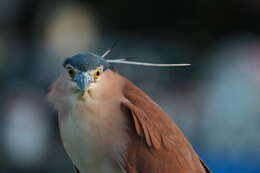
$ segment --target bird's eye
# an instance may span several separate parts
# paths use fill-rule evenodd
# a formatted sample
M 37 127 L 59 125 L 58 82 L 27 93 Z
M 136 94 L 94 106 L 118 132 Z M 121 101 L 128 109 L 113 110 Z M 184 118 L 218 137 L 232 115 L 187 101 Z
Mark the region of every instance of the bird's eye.
M 101 69 L 98 69 L 95 73 L 94 76 L 96 80 L 100 75 L 101 73 Z
M 68 66 L 67 71 L 71 78 L 74 78 L 75 74 L 75 72 L 70 66 L 69 68 Z

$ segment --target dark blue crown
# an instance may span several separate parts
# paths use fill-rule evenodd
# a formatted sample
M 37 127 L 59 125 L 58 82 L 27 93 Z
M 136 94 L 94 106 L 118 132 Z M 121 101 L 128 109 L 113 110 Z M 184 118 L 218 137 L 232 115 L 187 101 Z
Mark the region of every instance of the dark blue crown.
M 104 59 L 100 56 L 96 54 L 87 52 L 88 53 L 82 53 L 74 55 L 65 59 L 63 66 L 69 65 L 68 64 L 81 71 L 87 71 L 96 69 L 98 67 L 103 66 L 105 70 L 106 69 L 109 67 L 109 63 Z

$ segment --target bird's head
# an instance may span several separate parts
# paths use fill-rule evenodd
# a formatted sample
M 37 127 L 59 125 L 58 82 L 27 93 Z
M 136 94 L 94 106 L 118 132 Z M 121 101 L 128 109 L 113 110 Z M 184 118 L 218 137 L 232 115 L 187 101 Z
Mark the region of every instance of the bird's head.
M 84 53 L 80 54 L 77 54 L 73 56 L 66 58 L 63 65 L 64 69 L 64 81 L 69 88 L 71 88 L 71 92 L 78 93 L 82 96 L 86 94 L 90 93 L 91 88 L 97 83 L 98 83 L 100 77 L 105 70 L 109 68 L 109 63 L 104 59 L 100 56 L 93 53 Z
M 118 59 L 112 60 L 103 58 L 111 51 L 109 50 L 101 56 L 93 53 L 83 53 L 74 55 L 65 59 L 63 66 L 64 67 L 63 74 L 54 82 L 48 95 L 48 100 L 56 105 L 61 104 L 68 101 L 72 102 L 76 102 L 79 100 L 85 100 L 93 95 L 92 99 L 104 99 L 104 97 L 115 95 L 122 82 L 119 78 L 115 77 L 118 75 L 113 75 L 110 70 L 108 70 L 111 63 L 129 64 L 147 66 L 186 66 L 190 64 L 160 64 L 137 62 L 131 61 L 127 61 L 127 59 Z

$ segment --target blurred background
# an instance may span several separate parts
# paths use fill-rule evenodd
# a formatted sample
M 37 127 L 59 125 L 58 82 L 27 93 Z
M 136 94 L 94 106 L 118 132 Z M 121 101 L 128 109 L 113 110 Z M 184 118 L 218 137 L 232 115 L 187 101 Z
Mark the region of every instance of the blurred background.
M 115 68 L 154 98 L 172 117 L 184 132 L 202 158 L 214 172 L 225 173 L 255 173 L 260 172 L 260 35 L 260 2 L 255 0 L 188 0 L 165 2 L 115 0 L 111 1 L 97 0 L 62 0 L 42 1 L 28 0 L 0 0 L 0 7 L 0 118 L 0 173 L 55 173 L 60 172 L 69 173 L 73 171 L 71 162 L 65 153 L 60 140 L 56 113 L 51 106 L 47 104 L 45 97 L 49 86 L 62 70 L 62 63 L 65 57 L 81 52 L 90 51 L 100 54 L 104 53 L 115 41 L 119 41 L 108 58 L 114 58 L 133 57 L 140 61 L 160 63 L 191 63 L 192 67 L 177 67 L 171 68 L 145 67 L 126 65 L 116 65 Z

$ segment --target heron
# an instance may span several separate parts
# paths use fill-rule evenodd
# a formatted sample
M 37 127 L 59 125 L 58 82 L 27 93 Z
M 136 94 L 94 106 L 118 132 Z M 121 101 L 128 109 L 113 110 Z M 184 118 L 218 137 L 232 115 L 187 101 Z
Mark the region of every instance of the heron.
M 185 66 L 190 64 L 157 64 L 129 61 L 126 59 L 109 60 L 104 58 L 109 52 L 109 51 L 101 56 L 90 52 L 77 54 L 65 59 L 63 65 L 63 71 L 56 81 L 54 81 L 49 90 L 47 97 L 50 103 L 53 104 L 58 113 L 58 120 L 61 137 L 64 148 L 78 173 L 186 173 L 209 173 L 210 170 L 195 151 L 190 143 L 181 130 L 164 110 L 143 91 L 130 81 L 111 68 L 111 63 L 119 63 L 152 66 Z

